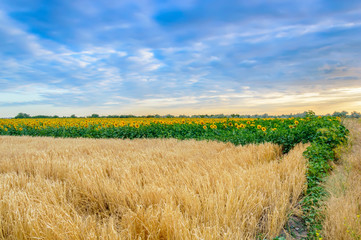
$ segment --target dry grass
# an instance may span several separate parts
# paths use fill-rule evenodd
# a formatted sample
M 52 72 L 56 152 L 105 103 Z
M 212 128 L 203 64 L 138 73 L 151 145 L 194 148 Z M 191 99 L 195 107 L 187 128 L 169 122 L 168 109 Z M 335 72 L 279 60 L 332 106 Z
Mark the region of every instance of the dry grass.
M 306 160 L 301 156 L 306 146 L 301 144 L 281 159 L 281 148 L 272 144 L 240 146 L 236 147 L 230 144 L 211 142 L 164 140 L 123 140 L 63 139 L 20 137 L 0 137 L 0 239 L 196 239 L 254 239 L 260 236 L 271 238 L 278 234 L 287 220 L 287 215 L 296 203 L 305 186 Z
M 360 240 L 361 238 L 361 220 L 360 216 L 361 212 L 361 135 L 361 123 L 356 120 L 346 120 L 344 123 L 351 133 L 350 144 L 346 147 L 347 152 L 342 155 L 341 164 L 335 168 L 334 174 L 328 179 L 326 188 L 330 194 L 330 198 L 326 202 L 327 207 L 325 211 L 326 217 L 324 224 L 322 236 L 326 239 L 339 240 L 353 239 Z

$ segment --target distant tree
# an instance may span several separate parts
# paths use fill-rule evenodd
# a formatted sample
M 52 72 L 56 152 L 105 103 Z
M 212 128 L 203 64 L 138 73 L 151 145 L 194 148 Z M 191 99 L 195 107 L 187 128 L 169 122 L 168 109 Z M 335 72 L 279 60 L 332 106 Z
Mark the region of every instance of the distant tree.
M 223 114 L 217 114 L 212 116 L 215 118 L 225 118 L 225 115 Z M 238 113 L 237 115 L 239 116 Z
M 303 118 L 306 117 L 308 112 L 307 111 L 303 111 L 305 112 L 299 114 L 299 117 Z
M 14 117 L 17 118 L 30 118 L 31 116 L 29 114 L 23 113 L 19 113 Z
M 51 116 L 43 115 L 37 115 L 35 116 L 31 117 L 33 118 L 53 118 Z
M 93 114 L 89 117 L 94 118 L 99 118 L 99 114 Z
M 347 111 L 337 112 L 336 110 L 332 115 L 332 116 L 337 117 L 346 117 L 348 113 Z
M 353 111 L 350 116 L 350 117 L 355 118 L 360 118 L 361 117 L 361 113 L 354 111 Z
M 306 117 L 310 117 L 315 116 L 315 112 L 313 110 L 309 110 L 308 112 L 307 110 Z
M 74 118 L 76 118 L 76 116 L 77 115 L 73 114 L 69 117 Z

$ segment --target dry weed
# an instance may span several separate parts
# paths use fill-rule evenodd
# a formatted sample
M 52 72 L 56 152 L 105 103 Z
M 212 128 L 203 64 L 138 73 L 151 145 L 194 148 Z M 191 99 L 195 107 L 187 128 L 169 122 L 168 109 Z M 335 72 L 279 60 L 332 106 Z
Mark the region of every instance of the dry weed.
M 354 119 L 344 121 L 345 126 L 351 131 L 350 140 L 347 152 L 342 155 L 341 164 L 337 166 L 332 176 L 328 179 L 326 188 L 330 194 L 330 198 L 326 201 L 326 208 L 325 212 L 326 218 L 324 222 L 322 235 L 324 239 L 351 240 L 357 240 L 361 239 L 361 220 L 360 216 L 361 212 L 361 135 L 361 123 Z

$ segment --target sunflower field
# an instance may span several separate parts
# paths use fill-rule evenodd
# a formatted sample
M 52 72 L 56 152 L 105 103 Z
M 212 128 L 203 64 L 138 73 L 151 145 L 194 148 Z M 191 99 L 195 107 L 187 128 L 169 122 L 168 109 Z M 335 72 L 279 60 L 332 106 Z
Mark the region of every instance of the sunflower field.
M 230 142 L 236 145 L 254 143 L 272 142 L 283 146 L 284 153 L 288 151 L 299 142 L 310 142 L 322 135 L 331 135 L 324 138 L 319 139 L 331 144 L 338 144 L 343 140 L 346 130 L 340 123 L 340 119 L 331 117 L 307 117 L 305 118 L 294 118 L 282 119 L 278 118 L 270 119 L 258 119 L 222 118 L 218 119 L 202 118 L 128 118 L 124 119 L 120 118 L 113 119 L 109 118 L 76 118 L 34 119 L 0 119 L 0 135 L 16 135 L 65 137 L 106 138 L 120 138 L 124 139 L 145 138 L 171 138 L 182 139 L 215 140 L 225 142 Z M 326 129 L 327 131 L 320 132 L 319 129 Z

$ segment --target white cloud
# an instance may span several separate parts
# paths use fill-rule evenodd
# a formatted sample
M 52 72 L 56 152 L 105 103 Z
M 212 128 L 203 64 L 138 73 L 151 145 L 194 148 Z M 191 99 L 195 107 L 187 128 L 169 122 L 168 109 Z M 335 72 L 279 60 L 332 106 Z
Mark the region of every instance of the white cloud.
M 258 62 L 255 60 L 247 59 L 242 61 L 241 60 L 241 64 L 254 64 Z
M 24 30 L 24 26 L 16 22 L 9 17 L 4 12 L 0 10 L 0 32 L 7 38 L 12 40 L 5 43 L 17 50 L 21 51 L 26 51 L 36 57 L 52 54 L 52 51 L 45 48 L 39 43 L 39 38 L 34 35 L 29 33 Z
M 221 33 L 206 37 L 203 41 L 215 41 L 222 45 L 231 45 L 236 42 L 243 41 L 251 43 L 255 43 L 267 41 L 272 39 L 283 38 L 293 38 L 312 33 L 320 32 L 338 28 L 344 29 L 357 27 L 361 26 L 361 21 L 351 22 L 344 21 L 340 20 L 327 20 L 325 21 L 320 21 L 314 24 L 303 24 L 285 25 L 281 23 L 274 22 L 275 26 L 271 27 L 270 28 L 269 24 L 263 26 L 262 24 L 251 30 L 245 29 L 243 25 L 236 25 L 232 24 L 224 28 Z
M 146 71 L 152 71 L 156 70 L 164 65 L 164 64 L 154 57 L 154 54 L 151 49 L 144 48 L 146 49 L 139 49 L 137 53 L 137 55 L 128 57 L 128 61 L 129 60 L 135 63 L 140 67 L 141 67 Z
M 14 88 L 8 89 L 5 91 L 0 91 L 0 102 L 3 103 L 25 103 L 35 101 L 39 101 L 46 100 L 45 95 L 50 94 L 58 94 L 71 93 L 75 93 L 74 89 L 67 89 L 52 87 L 48 86 L 44 84 L 30 84 L 26 85 L 18 86 Z

